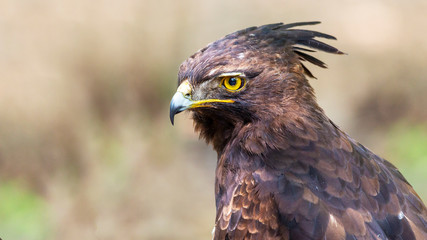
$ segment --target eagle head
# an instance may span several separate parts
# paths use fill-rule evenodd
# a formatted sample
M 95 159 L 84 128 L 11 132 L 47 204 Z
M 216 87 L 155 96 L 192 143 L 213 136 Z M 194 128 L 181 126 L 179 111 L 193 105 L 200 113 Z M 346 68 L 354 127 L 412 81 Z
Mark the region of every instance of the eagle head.
M 196 129 L 209 142 L 213 142 L 215 147 L 218 151 L 236 129 L 255 122 L 267 123 L 277 118 L 294 112 L 311 114 L 312 111 L 321 111 L 316 104 L 313 91 L 305 76 L 313 77 L 309 70 L 301 63 L 305 60 L 321 67 L 326 67 L 323 62 L 308 54 L 315 49 L 338 54 L 343 54 L 339 50 L 315 39 L 315 37 L 333 39 L 335 37 L 319 32 L 291 28 L 298 26 L 318 24 L 320 22 L 302 22 L 285 25 L 281 23 L 249 28 L 232 33 L 200 50 L 181 64 L 178 75 L 178 89 L 171 101 L 170 108 L 170 118 L 173 125 L 175 115 L 185 110 L 192 110 Z

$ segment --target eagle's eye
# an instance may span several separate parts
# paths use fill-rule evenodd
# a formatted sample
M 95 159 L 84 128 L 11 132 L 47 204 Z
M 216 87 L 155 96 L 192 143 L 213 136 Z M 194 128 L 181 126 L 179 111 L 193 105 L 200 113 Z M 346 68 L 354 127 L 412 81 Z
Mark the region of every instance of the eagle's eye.
M 226 90 L 232 91 L 236 91 L 241 90 L 245 83 L 245 80 L 240 77 L 234 76 L 230 77 L 223 77 L 221 83 L 222 86 L 225 87 Z

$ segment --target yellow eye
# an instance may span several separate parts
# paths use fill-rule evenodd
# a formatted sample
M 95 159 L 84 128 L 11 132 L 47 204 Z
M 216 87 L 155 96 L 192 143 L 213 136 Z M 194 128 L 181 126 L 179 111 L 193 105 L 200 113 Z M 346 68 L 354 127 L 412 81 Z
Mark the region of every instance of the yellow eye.
M 242 88 L 245 82 L 242 78 L 238 77 L 224 77 L 222 81 L 222 85 L 228 90 L 232 91 L 236 91 Z

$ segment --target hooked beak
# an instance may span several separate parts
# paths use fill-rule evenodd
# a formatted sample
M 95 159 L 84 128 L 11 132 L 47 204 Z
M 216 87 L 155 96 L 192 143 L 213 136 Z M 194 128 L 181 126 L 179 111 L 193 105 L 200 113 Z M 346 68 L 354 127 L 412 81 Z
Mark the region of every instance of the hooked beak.
M 191 99 L 192 95 L 192 89 L 190 84 L 188 80 L 186 80 L 181 83 L 176 92 L 172 98 L 170 105 L 170 120 L 173 126 L 174 122 L 174 116 L 179 113 L 188 109 L 196 108 L 201 107 L 213 107 L 209 103 L 219 102 L 226 103 L 233 103 L 235 100 L 225 99 L 213 99 L 197 100 L 195 101 Z
M 172 98 L 170 105 L 170 120 L 173 126 L 174 122 L 174 116 L 179 113 L 187 109 L 191 106 L 192 102 L 191 100 L 182 93 L 180 92 L 176 92 Z
M 181 83 L 177 90 L 177 91 L 172 98 L 170 105 L 170 120 L 173 126 L 174 122 L 174 116 L 179 113 L 187 109 L 191 106 L 193 102 L 191 99 L 191 93 L 192 91 L 191 86 L 188 81 L 189 80 L 185 80 L 185 81 Z

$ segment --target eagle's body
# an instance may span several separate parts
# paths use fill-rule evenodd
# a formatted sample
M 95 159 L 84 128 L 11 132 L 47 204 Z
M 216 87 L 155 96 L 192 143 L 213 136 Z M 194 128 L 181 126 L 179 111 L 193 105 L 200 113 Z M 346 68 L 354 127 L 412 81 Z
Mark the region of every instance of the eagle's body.
M 218 154 L 215 189 L 217 213 L 213 239 L 329 239 L 427 239 L 427 210 L 415 191 L 395 167 L 350 138 L 328 119 L 316 102 L 313 91 L 306 78 L 312 75 L 300 61 L 305 60 L 324 68 L 324 63 L 308 54 L 311 50 L 295 46 L 300 45 L 332 53 L 343 53 L 338 50 L 313 38 L 318 37 L 335 39 L 331 36 L 313 31 L 288 29 L 295 26 L 313 24 L 317 22 L 284 25 L 276 24 L 250 28 L 233 33 L 209 45 L 192 56 L 181 65 L 178 80 L 180 86 L 171 103 L 171 121 L 176 113 L 188 109 L 192 111 L 196 129 L 204 139 L 214 147 Z

